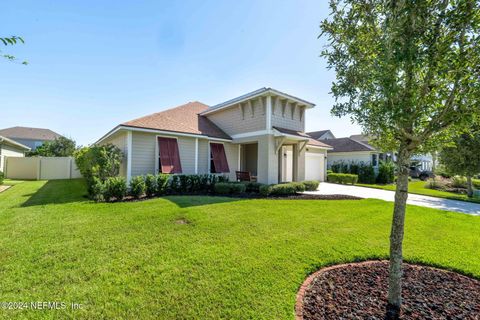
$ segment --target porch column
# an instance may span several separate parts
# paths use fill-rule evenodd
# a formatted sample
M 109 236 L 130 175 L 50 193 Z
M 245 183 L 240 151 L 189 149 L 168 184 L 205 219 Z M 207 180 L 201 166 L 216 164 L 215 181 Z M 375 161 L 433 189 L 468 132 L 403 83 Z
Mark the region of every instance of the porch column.
M 268 184 L 274 184 L 278 183 L 278 157 L 275 146 L 275 139 L 273 135 L 265 135 L 258 138 L 258 148 L 257 171 L 257 178 L 258 182 Z
M 297 143 L 293 145 L 293 163 L 292 168 L 293 166 L 292 180 L 295 181 L 304 181 L 305 179 L 305 153 L 306 149 L 305 146 L 301 152 L 300 149 L 302 145 L 301 143 Z
M 132 173 L 132 131 L 127 131 L 127 162 L 126 175 L 127 185 L 129 185 L 131 179 Z

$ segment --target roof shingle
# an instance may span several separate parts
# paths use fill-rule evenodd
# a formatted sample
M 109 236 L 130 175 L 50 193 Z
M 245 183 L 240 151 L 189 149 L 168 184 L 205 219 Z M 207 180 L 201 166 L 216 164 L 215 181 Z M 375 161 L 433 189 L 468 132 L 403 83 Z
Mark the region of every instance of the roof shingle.
M 0 135 L 4 136 L 8 138 L 19 139 L 50 141 L 54 140 L 57 138 L 61 137 L 61 135 L 49 129 L 37 128 L 26 127 L 16 126 L 17 127 L 6 128 L 0 130 Z
M 370 151 L 374 151 L 376 150 L 372 147 L 368 145 L 350 138 L 346 137 L 347 138 L 338 138 L 334 139 L 322 140 L 323 142 L 327 143 L 331 146 L 333 147 L 333 150 L 329 151 L 331 152 L 347 152 Z
M 182 133 L 187 133 L 225 139 L 232 139 L 230 137 L 206 117 L 198 114 L 209 108 L 209 106 L 197 101 L 195 101 L 173 108 L 129 121 L 122 124 L 124 126 L 144 128 Z

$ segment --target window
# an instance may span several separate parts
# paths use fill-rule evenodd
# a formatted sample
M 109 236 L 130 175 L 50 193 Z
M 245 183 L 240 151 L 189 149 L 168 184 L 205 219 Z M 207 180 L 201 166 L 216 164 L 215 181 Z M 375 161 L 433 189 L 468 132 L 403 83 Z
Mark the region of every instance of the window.
M 372 166 L 376 167 L 377 165 L 377 154 L 372 154 Z
M 225 151 L 224 146 L 223 144 L 215 143 L 211 143 L 210 146 L 210 169 L 211 173 L 226 173 L 230 172 L 227 160 Z
M 158 149 L 159 153 L 158 155 L 159 167 L 159 171 L 163 173 L 182 173 L 181 163 L 180 161 L 178 145 L 176 138 L 170 138 L 158 137 Z

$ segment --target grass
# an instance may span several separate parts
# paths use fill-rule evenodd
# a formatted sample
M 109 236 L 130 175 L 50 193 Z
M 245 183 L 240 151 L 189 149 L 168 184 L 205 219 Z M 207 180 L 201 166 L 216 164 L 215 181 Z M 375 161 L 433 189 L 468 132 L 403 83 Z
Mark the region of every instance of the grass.
M 84 199 L 85 189 L 83 180 L 23 182 L 0 194 L 0 301 L 56 301 L 82 304 L 81 310 L 0 310 L 0 318 L 31 319 L 73 318 L 86 319 L 293 319 L 296 292 L 306 276 L 322 266 L 344 262 L 387 257 L 392 204 L 378 200 L 346 200 L 342 201 L 238 199 L 214 197 L 175 196 L 139 202 L 97 204 Z M 407 213 L 404 253 L 406 260 L 444 267 L 480 278 L 480 258 L 477 251 L 480 246 L 480 217 L 410 206 Z
M 460 194 L 438 190 L 426 188 L 427 181 L 415 180 L 409 182 L 409 193 L 429 196 L 449 199 L 480 203 L 480 199 L 475 199 L 469 198 L 464 194 Z M 358 183 L 357 186 L 361 186 L 366 187 L 379 189 L 395 191 L 397 185 L 393 184 L 384 185 L 378 184 L 362 184 Z

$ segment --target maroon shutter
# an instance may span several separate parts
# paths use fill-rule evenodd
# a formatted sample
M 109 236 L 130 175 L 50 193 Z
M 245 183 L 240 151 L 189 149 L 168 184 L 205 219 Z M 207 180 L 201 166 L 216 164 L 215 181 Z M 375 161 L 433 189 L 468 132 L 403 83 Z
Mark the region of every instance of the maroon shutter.
M 172 169 L 172 164 L 170 156 L 169 145 L 169 140 L 171 139 L 159 137 L 158 139 L 159 155 L 160 160 L 161 164 L 160 172 L 165 173 L 171 173 Z
M 227 160 L 225 152 L 224 145 L 223 144 L 211 143 L 211 148 L 212 156 L 216 172 L 219 173 L 224 173 L 229 172 L 229 169 Z
M 169 148 L 172 166 L 172 170 L 171 173 L 182 173 L 182 169 L 180 160 L 178 144 L 176 139 L 170 139 L 169 144 L 170 144 Z
M 170 138 L 158 137 L 159 157 L 161 162 L 161 166 L 160 171 L 163 173 L 181 173 L 182 171 L 179 154 L 178 144 L 176 139 Z

